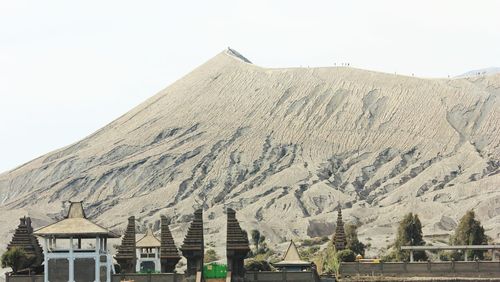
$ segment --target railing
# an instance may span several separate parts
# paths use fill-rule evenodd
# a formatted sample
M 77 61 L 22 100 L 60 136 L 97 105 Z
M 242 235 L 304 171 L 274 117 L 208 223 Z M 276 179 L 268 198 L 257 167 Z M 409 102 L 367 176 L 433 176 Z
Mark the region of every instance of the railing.
M 355 262 L 349 263 L 345 262 L 341 263 L 339 271 L 342 276 L 350 276 L 354 275 L 371 276 L 384 275 L 391 276 L 458 276 L 472 276 L 476 277 L 480 276 L 487 277 L 498 277 L 500 274 L 500 262 L 484 261 L 466 262 L 462 261 L 452 262 L 414 262 L 410 263 L 406 262 L 391 262 L 369 263 L 363 263 Z

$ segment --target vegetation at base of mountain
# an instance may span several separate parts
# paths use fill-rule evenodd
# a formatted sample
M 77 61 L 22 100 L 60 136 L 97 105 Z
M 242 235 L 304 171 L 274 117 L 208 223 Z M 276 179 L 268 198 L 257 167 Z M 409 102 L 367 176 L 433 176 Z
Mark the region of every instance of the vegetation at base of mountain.
M 485 235 L 485 231 L 480 221 L 475 218 L 475 213 L 473 210 L 469 210 L 460 220 L 454 234 L 450 239 L 450 244 L 455 245 L 481 245 L 488 244 L 489 238 Z M 459 253 L 455 251 L 454 257 L 456 257 L 460 259 L 464 259 L 464 255 L 468 255 L 468 258 L 479 259 L 484 259 L 485 251 L 475 250 L 468 250 L 464 253 Z
M 204 263 L 208 263 L 219 260 L 220 258 L 215 251 L 216 250 L 210 249 L 209 249 L 205 252 L 204 259 Z
M 312 247 L 303 248 L 299 248 L 299 253 L 301 258 L 306 261 L 310 261 L 312 259 L 317 255 L 320 249 L 320 246 L 310 246 Z
M 245 262 L 245 266 L 244 266 L 247 271 L 271 271 L 274 269 L 270 263 L 268 261 L 264 260 L 263 260 L 250 259 Z
M 253 249 L 254 254 L 262 254 L 267 252 L 268 250 L 266 242 L 265 244 L 266 237 L 260 233 L 260 231 L 255 229 L 251 231 L 251 241 L 253 242 L 254 246 L 254 251 Z
M 326 236 L 322 236 L 324 237 L 317 237 L 309 239 L 305 239 L 301 242 L 301 246 L 312 246 L 321 245 L 329 241 L 329 238 Z
M 401 250 L 401 246 L 421 246 L 425 245 L 425 241 L 423 239 L 422 229 L 422 225 L 417 214 L 407 213 L 399 224 L 397 235 L 396 239 L 394 243 L 390 248 L 392 249 L 390 253 L 383 258 L 384 261 L 410 261 L 410 252 L 405 250 Z M 423 261 L 427 260 L 427 256 L 425 251 L 414 251 L 414 261 Z
M 357 233 L 357 226 L 352 224 L 346 224 L 344 228 L 345 228 L 345 232 L 346 238 L 347 243 L 346 248 L 352 251 L 355 255 L 359 255 L 364 256 L 365 254 L 366 245 L 359 241 Z
M 338 251 L 336 254 L 337 260 L 340 262 L 353 262 L 356 260 L 356 256 L 354 252 L 353 251 L 349 249 L 345 249 L 345 250 Z
M 34 257 L 28 255 L 24 250 L 25 249 L 19 248 L 14 247 L 2 254 L 1 260 L 1 264 L 2 268 L 9 267 L 12 269 L 13 273 L 17 273 L 18 271 L 29 267 L 33 263 Z

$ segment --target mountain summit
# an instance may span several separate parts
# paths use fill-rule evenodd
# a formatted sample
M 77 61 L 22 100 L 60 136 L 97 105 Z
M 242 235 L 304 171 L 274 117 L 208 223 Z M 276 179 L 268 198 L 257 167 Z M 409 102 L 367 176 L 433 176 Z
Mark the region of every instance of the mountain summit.
M 128 216 L 133 215 L 145 226 L 159 227 L 160 215 L 165 214 L 173 223 L 173 234 L 179 244 L 195 209 L 203 206 L 208 230 L 205 241 L 215 240 L 225 227 L 225 206 L 237 210 L 242 227 L 247 230 L 258 228 L 273 244 L 291 239 L 331 235 L 334 229 L 337 205 L 342 207 L 345 221 L 360 224 L 360 239 L 371 238 L 375 247 L 385 246 L 395 232 L 394 226 L 406 212 L 418 212 L 424 226 L 424 234 L 440 234 L 450 232 L 467 209 L 474 209 L 491 237 L 498 240 L 500 208 L 500 75 L 459 79 L 425 79 L 381 73 L 345 67 L 319 68 L 261 68 L 233 50 L 227 49 L 148 100 L 83 140 L 38 158 L 0 176 L 0 208 L 3 239 L 16 223 L 13 217 L 28 214 L 36 221 L 58 217 L 63 203 L 69 200 L 88 202 L 87 215 L 110 227 L 123 227 Z

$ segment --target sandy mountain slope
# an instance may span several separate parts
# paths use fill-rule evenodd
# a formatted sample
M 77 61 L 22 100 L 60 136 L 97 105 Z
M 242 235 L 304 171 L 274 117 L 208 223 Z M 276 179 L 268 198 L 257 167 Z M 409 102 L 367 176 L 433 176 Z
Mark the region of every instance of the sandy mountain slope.
M 475 209 L 491 237 L 500 241 L 500 75 L 462 79 L 422 79 L 341 67 L 269 69 L 254 65 L 235 52 L 224 51 L 178 81 L 105 127 L 77 143 L 40 157 L 0 176 L 0 236 L 5 244 L 17 223 L 17 217 L 27 213 L 40 225 L 60 216 L 67 200 L 85 200 L 89 215 L 101 224 L 119 230 L 124 228 L 128 216 L 135 215 L 143 226 L 159 227 L 160 213 L 173 219 L 173 233 L 180 246 L 195 207 L 203 205 L 205 209 L 206 240 L 223 249 L 225 234 L 224 206 L 234 207 L 244 229 L 260 228 L 272 244 L 292 238 L 329 235 L 333 232 L 337 205 L 343 206 L 345 220 L 362 224 L 360 237 L 378 248 L 392 241 L 396 224 L 406 212 L 413 211 L 420 215 L 426 234 L 442 234 L 451 232 L 466 209 Z

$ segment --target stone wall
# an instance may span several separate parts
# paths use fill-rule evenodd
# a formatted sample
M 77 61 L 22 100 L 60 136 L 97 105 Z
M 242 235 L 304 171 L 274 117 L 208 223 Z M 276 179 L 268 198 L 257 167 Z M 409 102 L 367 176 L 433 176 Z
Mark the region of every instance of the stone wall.
M 22 275 L 10 276 L 6 275 L 5 277 L 5 281 L 8 282 L 44 282 L 44 276 L 42 275 Z
M 476 262 L 462 262 L 419 262 L 407 263 L 403 262 L 371 263 L 342 263 L 340 269 L 340 273 L 343 277 L 355 275 L 370 276 L 404 276 L 439 277 L 500 277 L 500 262 L 489 262 L 484 261 Z
M 304 282 L 308 282 L 317 281 L 313 272 L 308 271 L 306 272 L 245 272 L 245 281 L 260 281 L 264 282 L 269 281 L 269 282 L 274 281 L 285 281 Z
M 141 282 L 180 282 L 184 281 L 184 274 L 164 273 L 159 274 L 112 274 L 112 282 L 128 281 Z

